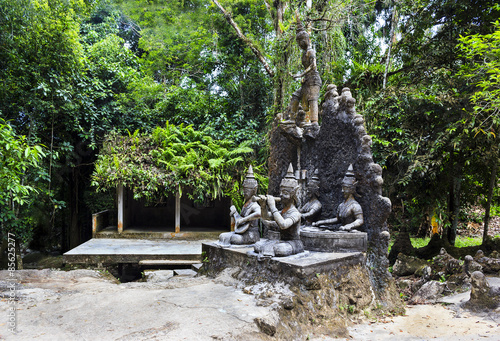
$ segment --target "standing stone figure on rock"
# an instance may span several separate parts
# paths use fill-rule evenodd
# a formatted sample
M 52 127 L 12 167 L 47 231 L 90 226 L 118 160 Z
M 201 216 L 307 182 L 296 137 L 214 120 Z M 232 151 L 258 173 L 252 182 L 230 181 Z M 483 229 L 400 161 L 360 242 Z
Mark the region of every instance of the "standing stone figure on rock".
M 299 112 L 299 103 L 306 113 L 305 122 L 318 123 L 318 102 L 320 90 L 322 82 L 316 64 L 316 53 L 312 47 L 309 35 L 305 29 L 297 14 L 296 40 L 298 44 L 303 51 L 301 61 L 305 70 L 301 73 L 296 75 L 290 75 L 294 78 L 302 78 L 302 84 L 300 88 L 292 94 L 291 105 L 291 111 L 295 118 Z
M 260 197 L 261 206 L 267 204 L 267 208 L 270 212 L 266 215 L 271 219 L 262 219 L 263 224 L 272 229 L 279 229 L 280 233 L 280 240 L 270 240 L 257 242 L 254 247 L 255 252 L 264 257 L 271 257 L 275 256 L 282 257 L 299 253 L 305 251 L 300 236 L 299 227 L 301 219 L 301 214 L 295 206 L 297 191 L 299 187 L 298 182 L 293 174 L 293 166 L 290 164 L 287 174 L 280 184 L 280 189 L 281 201 L 283 208 L 280 212 L 276 207 L 276 199 L 270 195 Z
M 362 226 L 364 222 L 362 209 L 359 203 L 355 200 L 354 196 L 356 193 L 356 186 L 357 182 L 353 170 L 352 164 L 351 164 L 342 182 L 342 190 L 345 199 L 344 202 L 339 205 L 337 211 L 337 217 L 331 219 L 316 221 L 313 226 L 336 224 L 340 223 L 339 231 L 350 231 Z M 336 229 L 335 227 L 331 229 Z
M 298 210 L 301 212 L 302 216 L 303 225 L 307 226 L 311 226 L 312 224 L 317 218 L 322 208 L 322 203 L 318 200 L 319 190 L 319 179 L 316 170 L 312 178 L 308 181 L 306 191 L 306 203 Z
M 244 194 L 244 200 L 245 202 L 239 215 L 234 205 L 230 206 L 230 215 L 234 218 L 235 226 L 234 224 L 235 231 L 222 233 L 219 237 L 219 243 L 224 246 L 228 246 L 231 244 L 239 245 L 248 244 L 252 244 L 259 241 L 260 237 L 258 221 L 261 217 L 261 208 L 259 204 L 251 199 L 257 194 L 258 184 L 254 176 L 252 166 L 250 166 L 248 170 L 247 175 L 242 185 Z

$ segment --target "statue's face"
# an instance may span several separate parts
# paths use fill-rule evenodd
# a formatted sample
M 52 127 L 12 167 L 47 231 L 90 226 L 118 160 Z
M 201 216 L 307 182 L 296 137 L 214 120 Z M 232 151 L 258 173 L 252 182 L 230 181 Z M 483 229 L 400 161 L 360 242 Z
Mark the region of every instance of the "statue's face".
M 301 49 L 306 50 L 307 50 L 310 45 L 310 41 L 307 35 L 306 34 L 302 34 L 297 37 L 297 42 Z
M 293 188 L 287 187 L 281 187 L 280 190 L 280 194 L 282 201 L 287 202 L 288 202 L 293 199 L 294 193 L 295 195 L 295 191 Z
M 306 188 L 306 194 L 309 199 L 310 199 L 316 194 L 317 190 L 317 186 L 313 186 L 311 185 Z
M 346 196 L 347 196 L 351 194 L 354 194 L 355 188 L 351 186 L 347 186 L 343 185 L 342 187 L 342 191 L 345 197 Z
M 245 186 L 244 188 L 243 186 L 243 192 L 245 199 L 249 199 L 254 195 L 256 194 L 257 190 L 257 188 L 253 187 L 249 187 Z

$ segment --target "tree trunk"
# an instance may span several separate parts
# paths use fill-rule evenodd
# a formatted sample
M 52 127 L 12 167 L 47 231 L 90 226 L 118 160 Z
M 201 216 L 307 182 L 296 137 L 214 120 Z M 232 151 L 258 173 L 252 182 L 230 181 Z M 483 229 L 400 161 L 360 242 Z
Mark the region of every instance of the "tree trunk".
M 452 176 L 450 184 L 449 203 L 448 209 L 450 217 L 450 226 L 447 232 L 447 239 L 452 246 L 456 245 L 455 244 L 457 227 L 458 225 L 458 220 L 460 209 L 460 196 L 462 179 L 461 176 L 456 176 Z
M 20 241 L 18 238 L 14 238 L 15 240 L 15 248 L 16 270 L 22 270 L 23 268 L 23 262 L 22 258 L 20 245 Z
M 70 223 L 68 236 L 69 242 L 69 248 L 71 249 L 79 245 L 81 241 L 80 238 L 80 232 L 78 219 L 79 215 L 79 184 L 80 170 L 78 166 L 72 168 L 72 172 L 70 190 Z
M 236 23 L 232 18 L 231 13 L 227 12 L 217 0 L 212 0 L 214 3 L 220 10 L 223 14 L 226 20 L 234 29 L 237 35 L 251 50 L 261 63 L 269 76 L 271 77 L 275 76 L 273 71 L 265 59 L 264 56 L 257 46 L 249 39 L 245 36 L 239 27 Z
M 395 28 L 397 24 L 397 10 L 395 7 L 392 14 L 391 24 L 390 37 L 388 48 L 386 61 L 384 74 L 383 83 L 383 89 L 387 88 L 386 87 L 386 84 L 388 72 L 390 65 L 391 53 L 393 42 L 395 38 Z
M 491 174 L 490 176 L 488 189 L 487 200 L 485 206 L 484 226 L 483 235 L 483 245 L 488 238 L 488 235 L 490 215 L 491 203 L 493 199 L 493 190 L 497 182 L 498 160 L 498 155 L 496 152 L 492 162 Z

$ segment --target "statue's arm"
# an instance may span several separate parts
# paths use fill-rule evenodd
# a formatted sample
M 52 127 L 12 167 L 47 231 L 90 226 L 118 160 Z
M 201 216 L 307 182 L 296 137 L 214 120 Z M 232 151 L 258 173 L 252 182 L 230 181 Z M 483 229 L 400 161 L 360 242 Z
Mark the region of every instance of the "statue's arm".
M 315 54 L 313 50 L 309 50 L 307 53 L 307 55 L 309 59 L 310 62 L 309 65 L 302 73 L 292 76 L 294 78 L 301 78 L 305 76 L 306 74 L 312 70 L 316 70 L 317 69 L 316 58 Z
M 311 206 L 311 208 L 306 212 L 302 213 L 302 218 L 306 219 L 307 218 L 317 213 L 322 207 L 321 202 L 320 204 L 319 200 L 316 200 Z
M 276 221 L 269 220 L 265 219 L 260 220 L 262 221 L 263 225 L 276 229 L 278 228 L 278 223 L 277 225 Z
M 295 214 L 293 214 L 285 219 L 281 214 L 279 211 L 275 210 L 276 211 L 272 211 L 272 213 L 273 217 L 279 228 L 283 230 L 289 228 L 300 221 L 300 216 L 301 218 L 300 212 L 297 211 Z
M 313 222 L 312 225 L 315 226 L 323 225 L 328 224 L 333 224 L 338 222 L 338 218 L 336 216 L 335 218 L 323 220 L 320 220 L 316 222 Z
M 354 206 L 351 211 L 355 218 L 355 219 L 356 220 L 351 223 L 340 227 L 341 230 L 346 230 L 348 231 L 356 228 L 361 226 L 364 222 L 363 214 L 361 206 L 359 204 L 355 206 Z
M 247 222 L 261 218 L 262 214 L 261 213 L 261 208 L 259 204 L 255 203 L 253 203 L 250 208 L 249 212 L 245 217 L 241 217 L 241 219 L 239 219 L 238 225 L 241 225 Z
M 230 208 L 230 216 L 234 217 L 235 221 L 236 221 L 241 218 L 240 214 L 237 211 L 236 207 L 233 204 Z

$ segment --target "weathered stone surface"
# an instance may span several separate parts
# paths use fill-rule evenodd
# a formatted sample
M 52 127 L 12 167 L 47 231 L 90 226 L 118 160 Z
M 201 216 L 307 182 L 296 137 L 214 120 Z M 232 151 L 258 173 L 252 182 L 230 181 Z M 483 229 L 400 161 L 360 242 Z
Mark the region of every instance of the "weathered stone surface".
M 478 271 L 482 272 L 482 266 L 474 260 L 472 256 L 468 255 L 465 258 L 464 264 L 463 269 L 464 267 L 464 273 L 470 276 L 473 272 Z
M 169 280 L 174 276 L 174 272 L 171 270 L 145 270 L 144 273 L 144 277 L 146 281 L 146 282 L 157 283 L 165 282 Z
M 500 272 L 500 259 L 492 257 L 487 257 L 485 256 L 483 251 L 479 250 L 476 254 L 474 258 L 475 261 L 482 266 L 482 272 L 487 273 L 494 274 L 492 273 L 497 274 Z
M 432 269 L 430 266 L 426 265 L 422 266 L 415 271 L 415 276 L 421 277 L 426 280 L 427 280 L 431 277 L 432 273 Z
M 491 287 L 482 272 L 477 271 L 472 273 L 471 278 L 471 292 L 470 299 L 465 305 L 468 309 L 474 310 L 493 309 L 499 306 L 500 300 L 500 287 Z
M 243 292 L 255 295 L 259 306 L 276 307 L 280 321 L 273 336 L 280 340 L 303 340 L 304 336 L 319 333 L 340 337 L 347 337 L 346 321 L 349 320 L 343 315 L 359 313 L 366 309 L 375 308 L 379 302 L 373 291 L 368 271 L 364 263 L 364 253 L 333 253 L 305 251 L 303 254 L 259 260 L 256 254 L 252 252 L 252 248 L 221 248 L 214 244 L 203 243 L 206 260 L 200 273 L 224 279 L 224 283 L 243 284 Z M 402 313 L 404 308 L 393 284 L 383 309 L 394 313 Z M 267 330 L 272 332 L 274 324 L 258 321 Z M 397 297 L 396 301 L 386 304 L 392 297 Z
M 415 304 L 427 304 L 434 303 L 442 296 L 447 284 L 436 281 L 429 281 L 421 286 L 421 288 L 411 297 L 410 303 Z
M 197 275 L 197 272 L 191 269 L 175 269 L 177 270 L 173 270 L 174 277 L 175 276 L 188 276 L 193 277 Z
M 412 275 L 419 270 L 428 265 L 427 261 L 414 257 L 404 255 L 404 254 L 400 253 L 393 267 L 393 274 L 399 276 L 403 276 Z
M 197 272 L 200 270 L 203 265 L 202 263 L 195 263 L 197 264 L 192 264 L 191 267 L 191 269 Z
M 318 198 L 322 204 L 322 211 L 319 219 L 326 219 L 336 216 L 336 209 L 344 199 L 341 189 L 342 180 L 350 164 L 352 164 L 358 181 L 357 191 L 359 195 L 356 199 L 362 207 L 364 219 L 364 224 L 359 230 L 367 233 L 367 261 L 372 282 L 377 295 L 382 295 L 391 278 L 388 268 L 387 252 L 389 243 L 389 236 L 386 221 L 391 209 L 391 204 L 389 199 L 382 196 L 382 168 L 373 161 L 371 150 L 371 137 L 365 132 L 363 116 L 356 114 L 354 106 L 355 100 L 352 96 L 349 89 L 345 88 L 339 97 L 335 86 L 330 85 L 324 99 L 321 112 L 322 120 L 319 133 L 315 139 L 303 139 L 301 144 L 300 169 L 305 170 L 312 175 L 317 168 L 321 186 Z M 279 183 L 286 173 L 287 168 L 290 163 L 297 165 L 297 147 L 283 136 L 278 128 L 280 123 L 277 119 L 270 134 L 271 148 L 269 162 L 269 194 L 277 196 L 279 192 Z
M 237 277 L 241 280 L 252 283 L 257 282 L 268 282 L 272 283 L 280 281 L 292 285 L 301 285 L 310 280 L 315 278 L 317 274 L 326 273 L 334 274 L 340 276 L 348 271 L 350 267 L 358 265 L 362 266 L 365 262 L 364 254 L 359 252 L 341 253 L 312 252 L 308 251 L 303 253 L 286 257 L 276 257 L 263 259 L 259 259 L 258 255 L 253 252 L 253 248 L 222 248 L 213 243 L 203 243 L 202 248 L 207 260 L 204 264 L 202 272 L 211 275 L 215 275 L 227 268 L 232 267 L 239 267 L 241 270 Z
M 367 248 L 367 234 L 364 232 L 338 232 L 321 230 L 317 228 L 309 227 L 301 230 L 300 237 L 304 244 L 304 249 L 312 251 L 337 252 L 366 252 Z
M 463 264 L 458 260 L 449 254 L 447 252 L 444 248 L 441 248 L 439 255 L 435 256 L 432 260 L 432 264 L 433 272 L 438 274 L 440 276 L 445 274 L 449 275 L 463 273 Z
M 470 281 L 470 277 L 465 273 L 462 273 L 458 274 L 454 274 L 448 277 L 447 282 L 448 288 L 453 291 L 464 291 L 469 289 L 471 284 Z
M 262 332 L 268 335 L 273 336 L 276 334 L 277 328 L 279 324 L 279 316 L 277 313 L 273 313 L 261 318 L 255 318 L 254 321 Z

